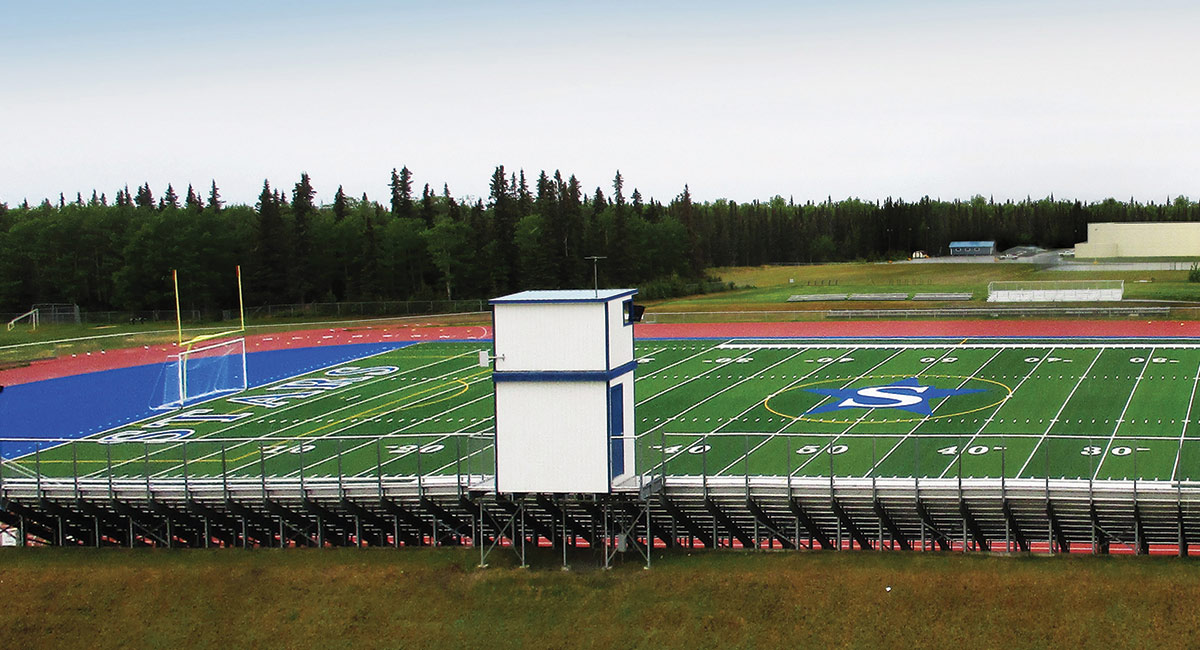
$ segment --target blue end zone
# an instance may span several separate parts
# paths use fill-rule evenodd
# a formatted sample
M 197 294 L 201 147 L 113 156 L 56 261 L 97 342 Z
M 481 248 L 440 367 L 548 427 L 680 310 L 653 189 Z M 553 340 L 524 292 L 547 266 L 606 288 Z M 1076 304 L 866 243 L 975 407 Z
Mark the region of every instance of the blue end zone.
M 0 438 L 26 438 L 30 439 L 79 438 L 161 414 L 152 402 L 155 385 L 161 383 L 162 364 L 151 364 L 52 379 L 7 387 L 0 394 Z M 248 383 L 252 387 L 261 386 L 316 370 L 411 345 L 416 342 L 341 345 L 253 352 L 247 354 Z M 0 457 L 11 458 L 34 452 L 35 443 L 0 442 Z

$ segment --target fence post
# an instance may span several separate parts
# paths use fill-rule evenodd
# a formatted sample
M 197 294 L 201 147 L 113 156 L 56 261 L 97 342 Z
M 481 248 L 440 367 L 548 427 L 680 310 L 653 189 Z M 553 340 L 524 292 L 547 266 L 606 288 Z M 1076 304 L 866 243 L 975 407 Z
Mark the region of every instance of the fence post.
M 77 443 L 71 442 L 72 456 L 72 462 L 73 484 L 74 497 L 77 502 L 80 498 L 79 489 L 79 477 L 77 451 Z
M 37 497 L 40 499 L 44 498 L 42 486 L 42 474 L 40 470 L 40 448 L 41 444 L 40 441 L 35 444 L 35 464 L 36 486 Z
M 149 457 L 148 442 L 143 442 L 144 450 L 144 458 L 145 496 L 148 502 L 151 498 Z
M 381 444 L 382 438 L 377 438 L 376 441 L 377 469 L 377 489 L 378 497 L 381 502 L 383 501 L 383 489 L 382 466 L 382 457 Z
M 343 480 L 342 455 L 342 438 L 337 438 L 337 465 L 338 487 L 338 491 L 339 499 L 345 499 L 345 494 Z
M 261 495 L 263 500 L 266 501 L 267 492 L 266 483 L 265 456 L 264 448 L 262 442 L 259 442 L 259 454 Z

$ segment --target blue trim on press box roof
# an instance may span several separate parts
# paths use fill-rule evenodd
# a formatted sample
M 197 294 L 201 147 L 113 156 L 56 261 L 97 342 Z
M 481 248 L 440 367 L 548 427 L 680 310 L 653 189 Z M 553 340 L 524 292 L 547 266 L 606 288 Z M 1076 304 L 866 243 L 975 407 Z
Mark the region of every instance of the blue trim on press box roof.
M 530 290 L 491 299 L 488 304 L 563 303 L 605 303 L 615 299 L 636 294 L 638 289 L 608 289 L 599 291 L 587 290 Z
M 633 371 L 637 365 L 636 359 L 607 371 L 493 371 L 492 376 L 494 383 L 509 382 L 570 382 L 609 381 Z
M 970 247 L 974 248 L 979 247 L 995 247 L 995 241 L 954 241 L 949 244 L 949 248 L 955 248 Z

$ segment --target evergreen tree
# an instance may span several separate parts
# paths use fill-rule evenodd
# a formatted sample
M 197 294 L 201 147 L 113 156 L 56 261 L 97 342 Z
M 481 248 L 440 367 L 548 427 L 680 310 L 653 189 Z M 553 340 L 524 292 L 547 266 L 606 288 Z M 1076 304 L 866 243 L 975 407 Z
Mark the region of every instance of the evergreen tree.
M 452 220 L 456 222 L 462 222 L 461 210 L 460 206 L 450 193 L 448 186 L 449 185 L 444 183 L 443 192 L 443 199 L 447 207 L 447 216 Z
M 623 284 L 630 278 L 631 242 L 628 220 L 627 207 L 623 193 L 623 179 L 618 169 L 613 180 L 613 190 L 612 223 L 608 249 L 607 273 L 600 273 L 609 283 Z
M 490 205 L 493 215 L 495 249 L 492 264 L 493 274 L 492 289 L 494 293 L 510 293 L 516 286 L 517 251 L 514 238 L 518 219 L 518 208 L 505 175 L 503 165 L 496 168 L 490 183 Z
M 208 201 L 209 207 L 215 212 L 220 212 L 224 204 L 221 198 L 214 178 L 211 184 L 210 195 Z
M 287 244 L 289 237 L 282 215 L 281 205 L 278 193 L 273 191 L 268 181 L 265 181 L 256 206 L 258 219 L 254 250 L 254 263 L 251 269 L 252 286 L 260 305 L 287 301 L 289 294 L 288 287 L 289 248 Z
M 560 183 L 560 200 L 563 224 L 563 263 L 561 268 L 560 286 L 567 288 L 582 286 L 586 278 L 585 247 L 585 235 L 586 227 L 584 219 L 582 187 L 575 175 L 571 175 L 564 185 Z
M 348 216 L 349 212 L 349 208 L 346 196 L 340 184 L 335 195 L 332 209 L 335 222 L 340 222 Z
M 413 218 L 413 204 L 411 196 L 412 174 L 405 165 L 399 173 L 393 168 L 389 187 L 391 191 L 391 215 L 399 218 Z
M 134 201 L 137 207 L 141 209 L 155 209 L 155 200 L 152 192 L 149 187 L 148 183 L 138 188 L 138 191 Z
M 426 227 L 430 229 L 433 225 L 434 215 L 434 196 L 428 183 L 425 183 L 423 190 L 421 204 L 421 215 Z
M 314 282 L 314 275 L 311 257 L 313 249 L 311 222 L 315 218 L 317 210 L 314 202 L 315 192 L 308 174 L 303 171 L 300 181 L 295 184 L 291 208 L 295 243 L 295 264 L 296 274 L 294 286 L 295 294 L 302 304 L 310 298 Z
M 179 199 L 171 184 L 168 184 L 168 187 L 164 196 L 160 203 L 160 209 L 171 208 L 176 209 L 180 208 Z
M 195 192 L 193 186 L 189 183 L 185 202 L 185 206 L 189 212 L 196 213 L 203 211 L 204 207 L 203 203 L 199 196 Z
M 672 205 L 672 216 L 676 217 L 683 225 L 687 232 L 690 269 L 691 274 L 695 277 L 699 276 L 703 270 L 703 256 L 698 239 L 698 233 L 695 224 L 696 220 L 688 186 L 685 184 L 684 190 Z

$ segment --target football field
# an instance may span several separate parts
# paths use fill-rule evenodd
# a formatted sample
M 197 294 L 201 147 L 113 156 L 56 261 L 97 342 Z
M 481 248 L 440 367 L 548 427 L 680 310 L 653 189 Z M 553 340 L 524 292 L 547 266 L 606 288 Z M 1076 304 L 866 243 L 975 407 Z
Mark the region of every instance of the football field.
M 918 477 L 1188 480 L 1200 479 L 1200 410 L 1195 410 L 1200 346 L 1180 339 L 1075 339 L 828 339 L 638 340 L 635 390 L 639 471 L 678 476 L 735 477 Z M 5 443 L 2 478 L 191 479 L 358 479 L 451 476 L 482 482 L 494 472 L 494 417 L 490 369 L 478 365 L 479 353 L 489 342 L 422 343 L 360 359 L 155 417 L 71 443 Z

